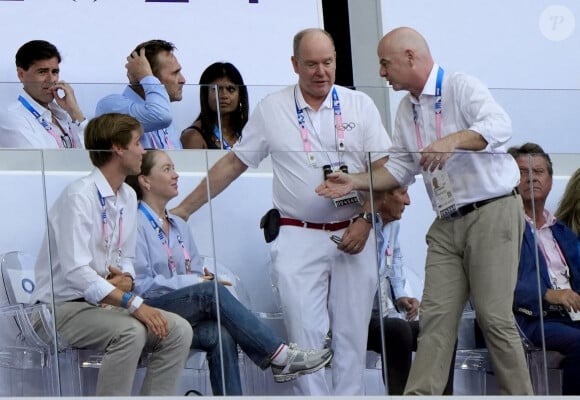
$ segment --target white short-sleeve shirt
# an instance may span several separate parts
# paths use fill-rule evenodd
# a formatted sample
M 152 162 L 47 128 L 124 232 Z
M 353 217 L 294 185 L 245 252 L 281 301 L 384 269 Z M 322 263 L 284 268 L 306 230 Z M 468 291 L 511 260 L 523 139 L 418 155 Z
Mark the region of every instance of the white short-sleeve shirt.
M 340 163 L 347 165 L 350 173 L 363 172 L 368 170 L 368 152 L 373 152 L 370 159 L 374 161 L 384 156 L 391 143 L 390 139 L 382 123 L 378 110 L 372 101 L 366 94 L 335 85 L 340 103 L 343 125 L 348 126 L 344 131 L 345 151 L 338 152 L 337 133 L 332 102 L 332 89 L 319 109 L 315 111 L 305 102 L 298 85 L 292 85 L 270 95 L 263 99 L 257 106 L 243 130 L 241 140 L 232 148 L 236 155 L 244 164 L 255 168 L 266 156 L 271 155 L 273 167 L 273 197 L 274 207 L 280 210 L 282 216 L 313 222 L 324 223 L 347 220 L 361 211 L 361 205 L 352 205 L 336 208 L 330 200 L 317 195 L 314 190 L 323 180 L 323 165 L 330 164 L 336 166 Z M 296 107 L 303 109 L 309 138 L 316 160 L 315 165 L 311 165 L 304 146 L 298 122 Z

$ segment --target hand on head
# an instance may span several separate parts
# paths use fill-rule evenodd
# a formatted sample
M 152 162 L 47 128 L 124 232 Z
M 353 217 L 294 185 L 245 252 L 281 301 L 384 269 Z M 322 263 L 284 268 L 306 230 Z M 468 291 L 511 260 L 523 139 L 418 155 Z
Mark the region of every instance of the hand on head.
M 127 62 L 125 66 L 127 70 L 127 76 L 131 84 L 138 84 L 144 77 L 153 75 L 152 69 L 145 55 L 145 48 L 141 48 L 138 53 L 134 50 L 127 58 Z

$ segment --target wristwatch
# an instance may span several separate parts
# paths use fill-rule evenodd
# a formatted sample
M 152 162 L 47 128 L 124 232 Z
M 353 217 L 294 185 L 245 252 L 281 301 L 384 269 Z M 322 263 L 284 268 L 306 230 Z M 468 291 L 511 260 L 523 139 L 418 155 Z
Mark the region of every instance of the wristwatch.
M 355 219 L 355 220 L 361 218 L 368 223 L 372 224 L 373 220 L 373 214 L 369 212 L 362 212 L 364 213 L 360 213 Z

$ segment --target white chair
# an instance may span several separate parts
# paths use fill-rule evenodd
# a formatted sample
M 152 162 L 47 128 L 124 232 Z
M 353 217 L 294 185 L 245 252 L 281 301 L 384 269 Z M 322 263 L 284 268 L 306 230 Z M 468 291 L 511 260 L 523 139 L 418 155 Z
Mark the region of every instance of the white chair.
M 56 363 L 53 356 L 54 352 L 51 341 L 47 341 L 38 335 L 33 326 L 33 319 L 47 327 L 49 314 L 48 308 L 43 304 L 31 304 L 31 296 L 35 289 L 34 266 L 34 258 L 21 252 L 13 251 L 0 256 L 1 283 L 2 287 L 0 295 L 0 324 L 2 328 L 0 336 L 0 375 L 3 382 L 0 385 L 0 396 L 27 395 L 57 395 Z
M 17 339 L 11 346 L 5 345 L 3 338 L 0 343 L 0 368 L 6 365 L 12 365 L 21 369 L 42 368 L 46 389 L 43 395 L 56 395 L 60 394 L 78 396 L 94 394 L 97 374 L 91 371 L 99 370 L 105 353 L 90 349 L 80 349 L 69 346 L 54 332 L 51 312 L 46 304 L 29 304 L 35 288 L 35 258 L 21 251 L 12 251 L 1 256 L 1 270 L 6 296 L 6 305 L 0 301 L 0 319 L 9 321 L 2 324 L 2 337 L 6 334 Z M 193 370 L 194 377 L 193 386 L 203 394 L 207 394 L 205 352 L 192 350 L 185 368 Z M 138 367 L 146 367 L 148 363 L 148 354 L 144 352 Z M 58 338 L 58 357 L 54 357 L 54 338 Z M 11 321 L 13 326 L 10 333 L 7 328 Z
M 488 376 L 491 372 L 491 368 L 489 359 L 487 349 L 483 348 L 477 348 L 475 335 L 476 323 L 475 321 L 476 315 L 470 301 L 467 301 L 459 324 L 458 337 L 458 350 L 457 348 L 454 369 L 455 371 L 453 392 L 457 395 L 487 395 Z

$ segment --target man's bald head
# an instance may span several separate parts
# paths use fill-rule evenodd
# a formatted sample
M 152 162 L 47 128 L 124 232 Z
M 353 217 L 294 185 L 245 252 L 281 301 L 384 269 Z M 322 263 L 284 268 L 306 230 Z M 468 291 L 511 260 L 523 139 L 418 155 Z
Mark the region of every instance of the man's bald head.
M 381 40 L 379 46 L 384 42 L 391 46 L 394 50 L 403 52 L 406 50 L 412 50 L 419 54 L 426 55 L 430 55 L 430 51 L 427 43 L 423 36 L 420 33 L 413 29 L 408 27 L 400 27 L 394 29 L 386 34 Z
M 414 29 L 407 27 L 399 27 L 389 32 L 380 40 L 377 51 L 381 67 L 380 70 L 380 75 L 389 81 L 394 90 L 408 90 L 416 97 L 421 93 L 430 73 L 434 63 L 427 43 L 423 36 Z

